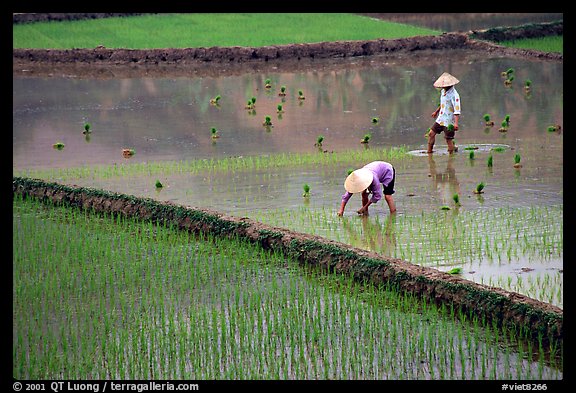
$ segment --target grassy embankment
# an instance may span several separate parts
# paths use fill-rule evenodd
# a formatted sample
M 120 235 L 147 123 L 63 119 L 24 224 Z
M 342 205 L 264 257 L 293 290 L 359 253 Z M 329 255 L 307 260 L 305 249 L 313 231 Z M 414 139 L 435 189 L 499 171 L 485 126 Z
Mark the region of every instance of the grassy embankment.
M 504 46 L 517 48 L 524 49 L 530 49 L 537 50 L 545 52 L 556 52 L 563 53 L 563 35 L 559 36 L 551 36 L 518 40 L 504 41 L 498 43 Z
M 93 48 L 99 45 L 103 45 L 108 48 L 128 48 L 133 49 L 238 46 L 258 47 L 262 46 L 347 40 L 368 40 L 381 38 L 390 39 L 422 35 L 437 35 L 439 31 L 419 27 L 379 20 L 353 14 L 333 13 L 292 13 L 270 14 L 264 13 L 242 14 L 168 14 L 105 18 L 104 19 L 54 22 L 40 22 L 13 26 L 13 48 L 47 48 L 54 49 Z

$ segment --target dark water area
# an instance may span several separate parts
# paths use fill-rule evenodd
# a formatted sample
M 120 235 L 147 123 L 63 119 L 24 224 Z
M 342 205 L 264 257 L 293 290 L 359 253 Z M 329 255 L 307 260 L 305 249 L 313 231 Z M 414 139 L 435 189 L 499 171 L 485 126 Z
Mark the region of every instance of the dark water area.
M 374 13 L 365 15 L 380 19 L 423 27 L 445 32 L 454 32 L 458 31 L 465 32 L 471 30 L 479 30 L 498 27 L 510 27 L 524 24 L 553 22 L 563 20 L 563 13 Z

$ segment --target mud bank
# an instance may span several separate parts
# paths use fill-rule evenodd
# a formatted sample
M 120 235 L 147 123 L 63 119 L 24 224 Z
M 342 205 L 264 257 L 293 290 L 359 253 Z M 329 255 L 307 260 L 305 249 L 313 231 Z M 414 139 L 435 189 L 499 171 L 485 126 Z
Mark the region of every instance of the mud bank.
M 371 282 L 377 285 L 388 283 L 397 286 L 400 291 L 432 299 L 438 304 L 455 305 L 464 311 L 508 327 L 522 328 L 531 333 L 535 341 L 540 334 L 545 340 L 563 341 L 563 311 L 558 307 L 532 299 L 523 295 L 479 284 L 430 268 L 420 267 L 398 259 L 386 258 L 378 254 L 319 237 L 270 226 L 249 219 L 230 216 L 212 210 L 191 208 L 176 204 L 89 188 L 45 182 L 41 180 L 13 177 L 13 194 L 35 198 L 46 203 L 63 204 L 93 211 L 119 214 L 144 220 L 174 225 L 191 233 L 206 233 L 227 238 L 240 238 L 266 249 L 278 251 L 298 260 L 301 265 L 352 276 L 360 282 Z
M 473 57 L 517 57 L 556 61 L 563 61 L 563 54 L 511 48 L 484 41 L 471 39 L 465 33 L 447 33 L 437 36 L 422 36 L 391 40 L 345 41 L 258 47 L 224 47 L 169 49 L 152 49 L 140 50 L 99 48 L 62 50 L 48 49 L 13 49 L 13 74 L 20 77 L 53 76 L 79 77 L 174 76 L 184 75 L 193 76 L 231 75 L 249 72 L 261 72 L 272 69 L 278 71 L 300 71 L 333 65 L 340 66 L 344 63 L 361 63 L 372 62 L 376 65 L 391 62 L 424 62 L 437 61 L 437 56 L 443 56 L 448 52 L 466 52 Z

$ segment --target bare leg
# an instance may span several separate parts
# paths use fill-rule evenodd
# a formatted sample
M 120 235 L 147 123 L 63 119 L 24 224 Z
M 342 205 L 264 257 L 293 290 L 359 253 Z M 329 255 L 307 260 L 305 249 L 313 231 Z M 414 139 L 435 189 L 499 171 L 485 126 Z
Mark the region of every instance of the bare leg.
M 367 204 L 369 200 L 368 194 L 365 189 L 365 191 L 363 191 L 361 195 L 362 197 L 362 207 L 367 205 Z M 368 209 L 366 209 L 365 214 L 368 215 Z
M 427 153 L 433 153 L 433 149 L 435 142 L 436 133 L 432 130 L 431 129 L 428 135 L 428 148 Z
M 446 139 L 446 141 L 448 149 L 448 153 L 451 154 L 455 151 L 455 145 L 453 139 Z
M 385 199 L 388 205 L 391 214 L 396 212 L 396 210 L 395 202 L 392 195 L 385 195 Z

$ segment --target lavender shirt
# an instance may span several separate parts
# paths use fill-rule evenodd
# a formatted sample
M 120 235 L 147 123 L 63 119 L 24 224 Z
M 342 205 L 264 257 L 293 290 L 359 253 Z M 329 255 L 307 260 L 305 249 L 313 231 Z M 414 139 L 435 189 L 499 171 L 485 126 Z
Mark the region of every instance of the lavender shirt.
M 371 203 L 377 203 L 382 197 L 382 186 L 388 186 L 392 180 L 394 173 L 393 166 L 389 163 L 382 161 L 374 161 L 364 166 L 364 168 L 371 170 L 373 174 L 373 180 L 368 189 L 372 194 Z M 347 191 L 342 196 L 342 201 L 347 203 L 353 194 Z

